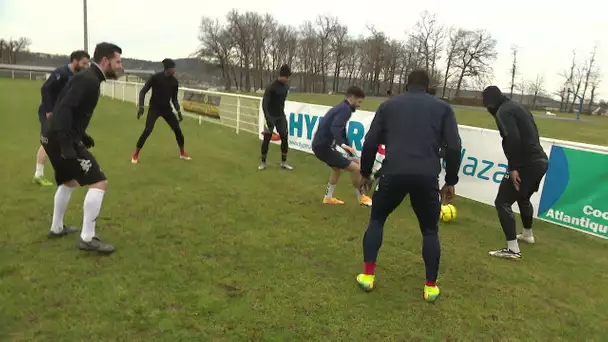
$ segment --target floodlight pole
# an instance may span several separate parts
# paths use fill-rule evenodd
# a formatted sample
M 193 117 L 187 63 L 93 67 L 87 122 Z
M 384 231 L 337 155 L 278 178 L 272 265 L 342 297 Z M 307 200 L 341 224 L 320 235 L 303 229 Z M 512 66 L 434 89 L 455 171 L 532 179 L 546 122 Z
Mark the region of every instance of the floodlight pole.
M 88 52 L 88 24 L 87 5 L 87 0 L 83 0 L 83 14 L 84 34 L 84 51 Z

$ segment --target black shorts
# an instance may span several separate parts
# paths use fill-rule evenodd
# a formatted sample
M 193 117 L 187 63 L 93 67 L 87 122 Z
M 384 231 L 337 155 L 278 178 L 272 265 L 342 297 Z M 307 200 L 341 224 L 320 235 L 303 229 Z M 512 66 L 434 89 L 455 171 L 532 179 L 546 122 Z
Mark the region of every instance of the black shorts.
M 401 203 L 407 195 L 409 195 L 412 208 L 416 215 L 419 222 L 419 226 L 423 235 L 431 235 L 437 233 L 441 206 L 439 187 L 437 177 L 432 176 L 404 175 L 382 175 L 378 182 L 372 198 L 373 204 L 371 211 L 371 220 L 385 220 Z
M 55 180 L 58 186 L 72 180 L 76 180 L 81 186 L 88 186 L 106 180 L 105 176 L 95 158 L 82 143 L 74 144 L 77 155 L 77 159 L 64 159 L 61 154 L 61 148 L 57 138 L 52 135 L 40 141 L 41 142 L 55 171 Z
M 47 134 L 46 133 L 48 126 L 48 120 L 46 116 L 46 113 L 43 113 L 39 112 L 40 131 L 40 136 L 43 137 Z
M 286 138 L 288 137 L 288 127 L 287 120 L 285 116 L 276 117 L 270 116 L 266 116 L 265 121 L 266 121 L 264 133 L 267 134 L 272 134 L 276 127 L 277 132 L 281 137 Z
M 345 169 L 350 165 L 351 161 L 345 157 L 340 153 L 334 149 L 330 147 L 313 147 L 313 151 L 315 155 L 318 159 L 322 161 L 332 168 Z

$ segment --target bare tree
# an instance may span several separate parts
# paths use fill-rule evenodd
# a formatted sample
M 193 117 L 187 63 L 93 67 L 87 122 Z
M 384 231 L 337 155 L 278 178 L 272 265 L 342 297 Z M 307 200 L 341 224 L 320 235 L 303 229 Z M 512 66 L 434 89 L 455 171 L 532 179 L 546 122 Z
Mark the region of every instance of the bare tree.
M 539 75 L 537 75 L 535 80 L 530 82 L 529 86 L 530 92 L 531 92 L 533 97 L 532 100 L 532 109 L 535 109 L 538 96 L 544 91 L 544 80 L 543 76 Z
M 564 79 L 564 86 L 565 96 L 562 96 L 562 100 L 560 103 L 560 111 L 567 111 L 570 97 L 570 92 L 566 90 L 572 88 L 573 81 L 576 65 L 576 51 L 573 51 L 573 55 L 571 64 L 569 69 L 561 72 L 560 74 Z
M 466 37 L 467 31 L 460 29 L 456 29 L 452 28 L 450 31 L 448 40 L 446 62 L 446 68 L 444 76 L 443 88 L 441 97 L 445 99 L 445 95 L 449 79 L 457 73 L 457 68 L 453 67 L 457 62 L 457 60 L 461 59 L 461 54 L 465 51 L 461 48 L 462 40 Z
M 319 28 L 320 54 L 320 61 L 319 59 L 322 84 L 322 92 L 325 93 L 327 92 L 327 74 L 329 55 L 330 51 L 329 46 L 330 41 L 336 30 L 339 25 L 338 19 L 336 17 L 322 16 L 317 16 L 316 23 Z
M 414 27 L 414 31 L 410 36 L 417 42 L 424 68 L 428 71 L 431 78 L 435 78 L 437 70 L 436 66 L 440 56 L 440 52 L 445 38 L 445 27 L 439 24 L 434 13 L 433 15 L 427 11 L 421 13 L 421 17 Z
M 524 105 L 525 93 L 527 91 L 528 83 L 522 78 L 521 77 L 519 81 L 516 85 L 516 88 L 519 92 L 520 90 L 520 104 Z
M 476 31 L 467 31 L 464 39 L 462 40 L 460 49 L 462 49 L 460 61 L 456 66 L 459 70 L 458 82 L 456 88 L 455 95 L 458 96 L 464 77 L 475 76 L 484 73 L 489 72 L 491 68 L 489 63 L 496 59 L 496 41 L 486 30 L 478 30 Z
M 518 48 L 517 46 L 513 46 L 511 50 L 512 52 L 513 59 L 512 60 L 512 68 L 510 69 L 511 77 L 510 95 L 511 99 L 513 97 L 513 93 L 515 86 L 515 78 L 517 74 L 517 58 Z
M 339 24 L 337 17 L 319 16 L 314 22 L 306 21 L 296 28 L 280 24 L 272 15 L 233 10 L 226 14 L 226 24 L 208 18 L 201 21 L 199 37 L 200 46 L 196 53 L 199 58 L 217 65 L 222 74 L 224 86 L 228 90 L 235 86 L 241 91 L 262 88 L 266 82 L 274 78 L 280 65 L 286 63 L 292 67 L 293 73 L 292 86 L 298 86 L 301 91 L 314 92 L 340 91 L 344 84 L 358 84 L 369 93 L 376 95 L 388 90 L 401 92 L 405 87 L 407 73 L 416 68 L 425 68 L 430 74 L 432 86 L 437 87 L 443 83 L 443 97 L 448 95 L 447 91 L 453 84 L 457 95 L 460 88 L 475 87 L 488 78 L 492 71 L 490 64 L 496 55 L 496 41 L 484 30 L 470 31 L 454 28 L 447 32 L 432 13 L 424 12 L 405 41 L 389 39 L 386 34 L 370 26 L 368 34 L 358 37 L 349 36 L 347 27 Z M 7 56 L 8 47 L 4 43 L 0 54 Z M 446 59 L 444 71 L 439 66 L 442 58 Z M 11 62 L 15 58 L 11 52 Z
M 6 55 L 6 60 L 8 64 L 17 64 L 18 54 L 21 52 L 27 51 L 31 44 L 31 40 L 25 37 L 21 37 L 15 40 L 14 39 L 2 40 L 0 47 L 0 61 L 5 60 L 4 55 Z
M 599 87 L 601 80 L 601 74 L 600 69 L 596 66 L 591 74 L 590 81 L 590 88 L 591 86 L 589 101 L 587 111 L 590 115 L 592 112 L 592 107 L 594 104 L 595 97 L 596 95 L 596 91 Z
M 252 32 L 250 22 L 253 13 L 248 12 L 244 14 L 240 14 L 237 10 L 232 10 L 227 16 L 229 31 L 234 43 L 237 48 L 239 64 L 239 88 L 242 90 L 250 91 L 252 85 L 250 72 L 254 51 Z M 243 88 L 243 75 L 245 78 L 245 84 Z
M 303 76 L 301 79 L 301 88 L 306 91 L 312 92 L 316 92 L 316 82 L 319 71 L 319 58 L 320 60 L 319 37 L 311 21 L 307 21 L 300 27 L 301 39 L 299 43 L 300 47 L 299 61 L 303 71 Z
M 348 29 L 346 26 L 338 25 L 335 29 L 334 33 L 331 40 L 331 51 L 334 57 L 334 68 L 333 77 L 332 92 L 339 92 L 340 79 L 342 72 L 345 56 L 347 52 L 348 36 Z
M 577 100 L 582 101 L 579 97 L 579 93 L 581 89 L 581 85 L 586 74 L 587 66 L 586 64 L 575 69 L 572 81 L 571 82 L 572 86 L 571 91 L 573 94 L 572 100 L 570 103 L 570 107 L 568 111 L 571 113 L 574 111 L 574 105 Z
M 3 63 L 4 61 L 4 53 L 6 45 L 6 41 L 4 39 L 0 38 L 0 63 Z
M 386 53 L 387 39 L 385 34 L 377 30 L 372 26 L 368 27 L 372 35 L 366 39 L 367 50 L 368 50 L 370 61 L 369 59 L 368 73 L 370 77 L 370 89 L 374 95 L 378 95 L 380 92 L 380 74 L 382 70 L 384 60 Z
M 590 80 L 590 78 L 594 70 L 595 65 L 595 61 L 597 49 L 597 45 L 594 47 L 589 60 L 586 64 L 587 68 L 586 67 L 585 78 L 583 88 L 581 96 L 581 100 L 584 104 L 584 101 L 589 84 Z
M 217 19 L 215 20 L 205 17 L 203 17 L 201 21 L 199 37 L 200 46 L 196 54 L 199 58 L 211 61 L 212 62 L 218 64 L 220 69 L 221 69 L 226 91 L 231 91 L 231 79 L 230 70 L 231 66 L 230 57 L 233 42 L 228 31 L 221 25 Z

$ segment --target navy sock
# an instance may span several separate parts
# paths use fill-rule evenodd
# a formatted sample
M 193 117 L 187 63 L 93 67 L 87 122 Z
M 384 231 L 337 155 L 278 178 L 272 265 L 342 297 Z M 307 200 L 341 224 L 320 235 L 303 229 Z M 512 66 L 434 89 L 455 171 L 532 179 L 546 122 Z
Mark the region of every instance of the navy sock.
M 438 272 L 440 259 L 440 244 L 438 235 L 436 233 L 431 235 L 423 235 L 423 242 L 422 253 L 426 269 L 426 281 L 436 282 L 438 276 Z
M 363 239 L 363 246 L 364 262 L 376 262 L 377 256 L 380 248 L 382 244 L 383 236 L 383 230 L 384 222 L 377 220 L 371 219 L 368 226 Z

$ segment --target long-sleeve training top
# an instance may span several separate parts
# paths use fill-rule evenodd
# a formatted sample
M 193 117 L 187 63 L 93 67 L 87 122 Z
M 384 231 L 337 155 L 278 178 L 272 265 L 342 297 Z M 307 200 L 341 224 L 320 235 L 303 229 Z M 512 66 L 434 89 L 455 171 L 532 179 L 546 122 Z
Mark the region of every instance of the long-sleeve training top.
M 149 104 L 151 108 L 163 110 L 171 110 L 171 102 L 177 111 L 181 110 L 178 99 L 179 82 L 174 76 L 170 76 L 164 72 L 159 72 L 151 76 L 142 88 L 139 94 L 139 106 L 143 108 L 146 94 L 152 88 L 152 93 Z
M 85 133 L 99 99 L 101 81 L 105 81 L 105 77 L 102 71 L 97 64 L 93 63 L 90 68 L 73 76 L 58 97 L 56 105 L 52 111 L 53 113 L 49 121 L 49 136 L 53 135 L 57 135 L 64 143 L 80 141 Z
M 505 99 L 500 106 L 495 117 L 498 129 L 502 138 L 502 144 L 503 150 L 508 161 L 508 167 L 510 171 L 539 162 L 547 161 L 548 157 L 544 151 L 540 142 L 538 130 L 532 114 L 518 103 L 511 100 Z
M 262 106 L 265 117 L 270 117 L 277 118 L 285 116 L 284 110 L 285 104 L 289 89 L 289 86 L 283 83 L 278 80 L 275 80 L 266 87 L 262 102 Z
M 380 105 L 366 135 L 362 151 L 361 166 L 361 174 L 366 177 L 371 174 L 379 144 L 385 144 L 386 153 L 382 169 L 383 174 L 390 175 L 417 175 L 437 177 L 441 170 L 439 149 L 445 145 L 446 158 L 446 171 L 445 182 L 449 185 L 455 185 L 458 181 L 458 174 L 460 165 L 461 141 L 454 112 L 449 104 L 425 92 L 423 88 L 411 87 L 406 93 L 393 97 Z
M 339 146 L 343 144 L 349 145 L 346 132 L 347 123 L 350 119 L 354 110 L 346 99 L 339 104 L 333 107 L 326 113 L 317 130 L 313 139 L 312 144 L 313 147 L 330 147 L 334 145 Z
M 51 113 L 57 101 L 58 96 L 73 75 L 73 73 L 68 64 L 57 68 L 53 71 L 41 87 L 41 103 L 39 109 L 39 113 L 42 114 Z

